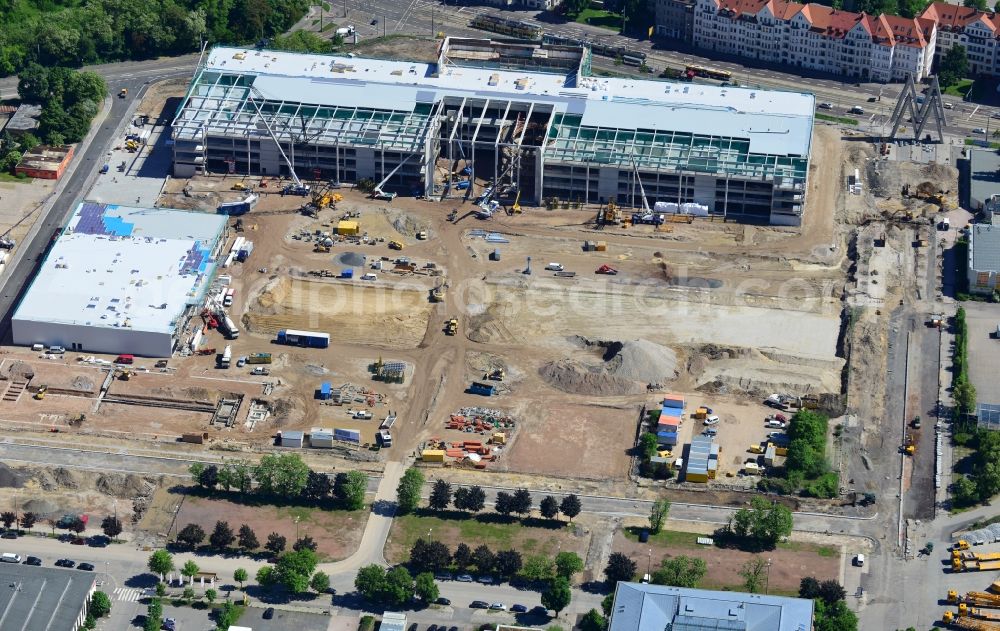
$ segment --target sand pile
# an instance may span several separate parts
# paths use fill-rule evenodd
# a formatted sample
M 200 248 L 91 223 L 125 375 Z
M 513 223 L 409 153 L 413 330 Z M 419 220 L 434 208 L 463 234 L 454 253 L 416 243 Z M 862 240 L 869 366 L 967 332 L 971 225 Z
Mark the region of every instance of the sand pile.
M 122 499 L 126 499 L 150 494 L 157 487 L 153 479 L 145 479 L 140 476 L 132 474 L 108 473 L 101 473 L 94 484 L 96 490 L 106 495 Z
M 550 362 L 540 367 L 539 374 L 550 385 L 565 392 L 601 396 L 612 396 L 645 392 L 647 384 L 662 384 L 676 379 L 678 375 L 676 354 L 670 349 L 647 340 L 641 339 L 624 342 L 593 342 L 579 338 L 584 346 L 605 348 L 601 364 L 591 365 L 572 359 Z
M 415 237 L 418 232 L 423 231 L 427 231 L 427 227 L 415 217 L 405 213 L 402 213 L 391 218 L 391 222 L 394 229 L 401 234 L 408 237 Z
M 343 265 L 358 267 L 364 266 L 366 259 L 365 255 L 355 252 L 345 252 L 336 257 L 337 262 Z

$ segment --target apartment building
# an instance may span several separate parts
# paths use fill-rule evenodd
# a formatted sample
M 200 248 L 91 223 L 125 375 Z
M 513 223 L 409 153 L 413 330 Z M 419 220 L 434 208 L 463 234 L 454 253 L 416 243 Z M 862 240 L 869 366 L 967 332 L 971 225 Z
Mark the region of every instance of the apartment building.
M 953 45 L 960 44 L 966 48 L 971 75 L 1000 75 L 1000 15 L 981 11 L 968 7 L 952 5 L 942 2 L 934 2 L 927 7 L 921 17 L 936 22 L 938 32 L 934 57 L 937 62 Z
M 695 0 L 654 0 L 652 5 L 655 13 L 655 33 L 660 36 L 682 41 L 687 44 L 691 44 L 693 39 Z
M 726 54 L 873 81 L 903 80 L 910 73 L 917 81 L 929 74 L 933 60 L 937 30 L 935 20 L 924 17 L 911 19 L 886 15 L 875 16 L 834 9 L 820 4 L 802 4 L 780 0 L 697 0 L 694 12 L 693 44 L 701 48 Z

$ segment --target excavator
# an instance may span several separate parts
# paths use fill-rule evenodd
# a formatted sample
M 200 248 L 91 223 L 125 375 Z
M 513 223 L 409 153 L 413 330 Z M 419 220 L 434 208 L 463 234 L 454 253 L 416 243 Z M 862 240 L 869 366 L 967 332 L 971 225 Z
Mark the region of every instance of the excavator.
M 38 389 L 33 398 L 37 400 L 44 400 L 47 390 L 47 385 L 41 385 Z
M 445 297 L 445 289 L 443 285 L 439 285 L 431 290 L 430 297 L 431 301 L 436 303 L 439 302 L 443 302 Z

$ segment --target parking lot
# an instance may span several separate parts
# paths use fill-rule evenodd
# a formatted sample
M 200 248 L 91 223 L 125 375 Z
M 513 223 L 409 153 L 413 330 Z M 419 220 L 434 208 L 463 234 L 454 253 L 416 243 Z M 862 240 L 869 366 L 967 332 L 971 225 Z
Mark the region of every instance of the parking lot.
M 715 441 L 720 447 L 718 478 L 737 477 L 746 459 L 756 457 L 749 450 L 750 445 L 762 443 L 771 432 L 782 431 L 775 428 L 765 426 L 765 418 L 777 411 L 758 402 L 749 402 L 735 399 L 700 395 L 698 398 L 688 397 L 688 414 L 682 425 L 678 438 L 681 444 L 690 441 L 692 437 L 704 431 L 706 427 L 701 420 L 693 418 L 693 411 L 700 406 L 706 406 L 712 410 L 712 414 L 719 417 L 719 423 L 713 426 L 716 430 Z M 785 412 L 785 416 L 790 418 L 791 413 Z M 674 456 L 680 456 L 679 450 Z
M 971 380 L 976 389 L 977 400 L 982 403 L 1000 404 L 1000 381 L 995 376 L 1000 373 L 1000 351 L 1000 340 L 995 339 L 995 332 L 1000 320 L 1000 305 L 975 302 L 966 302 L 962 305 L 966 311 L 966 319 L 970 336 L 968 357 Z

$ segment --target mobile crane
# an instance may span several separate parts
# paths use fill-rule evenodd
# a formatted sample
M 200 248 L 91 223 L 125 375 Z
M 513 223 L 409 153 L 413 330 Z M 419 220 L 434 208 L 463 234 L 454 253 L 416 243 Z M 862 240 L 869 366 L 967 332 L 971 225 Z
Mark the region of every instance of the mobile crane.
M 264 116 L 258 104 L 254 99 L 254 95 L 264 98 L 260 91 L 251 86 L 248 100 L 254 107 L 258 115 L 260 121 L 264 126 L 269 135 L 276 145 L 280 154 L 288 167 L 290 175 L 294 183 L 285 187 L 281 194 L 293 194 L 303 196 L 307 196 L 310 191 L 310 187 L 302 182 L 297 175 L 291 161 L 285 153 L 280 143 L 267 120 Z

